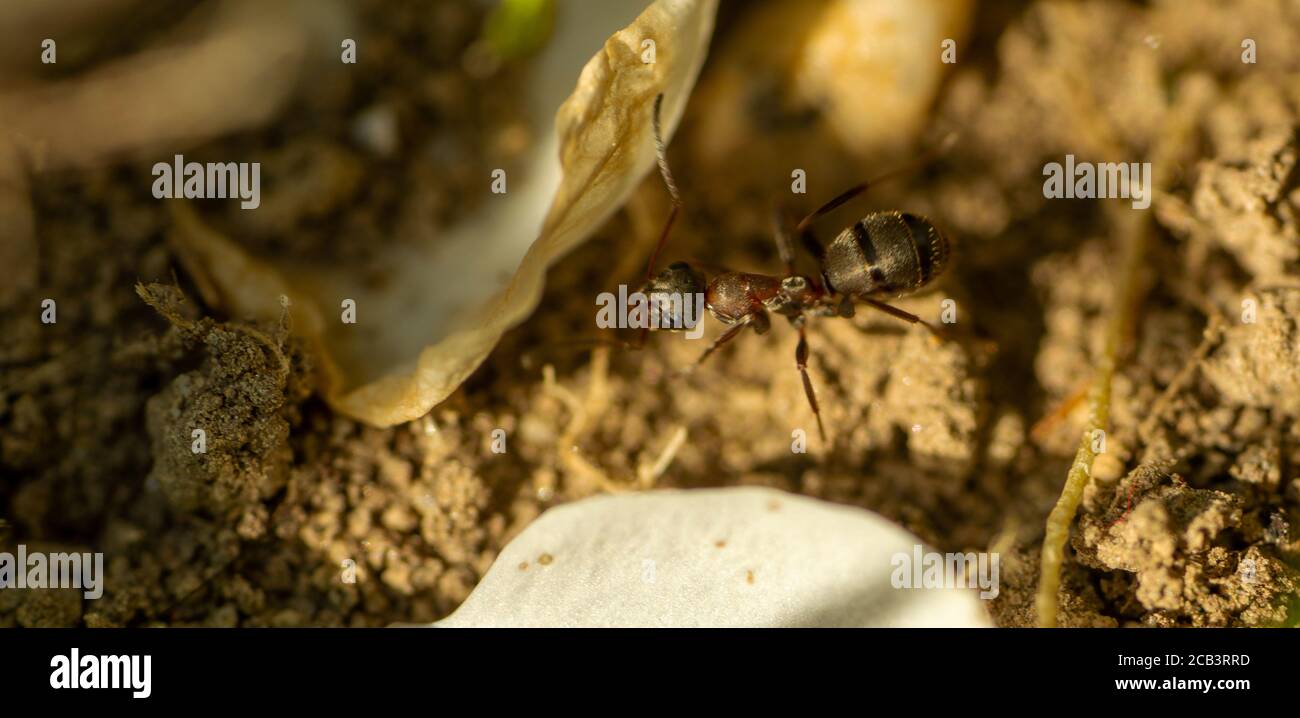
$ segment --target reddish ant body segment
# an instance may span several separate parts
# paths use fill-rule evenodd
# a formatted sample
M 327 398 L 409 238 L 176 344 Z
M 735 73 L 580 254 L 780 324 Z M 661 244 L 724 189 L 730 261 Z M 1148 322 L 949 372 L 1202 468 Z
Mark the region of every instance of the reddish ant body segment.
M 910 294 L 929 284 L 944 271 L 950 254 L 947 240 L 926 217 L 897 211 L 871 212 L 823 246 L 811 228 L 812 222 L 865 192 L 870 187 L 896 172 L 865 182 L 846 190 L 802 219 L 795 228 L 803 247 L 819 264 L 821 275 L 815 278 L 796 273 L 794 252 L 781 212 L 774 213 L 774 236 L 786 274 L 778 276 L 724 270 L 706 283 L 704 275 L 686 262 L 676 262 L 657 274 L 653 269 L 682 205 L 668 164 L 660 126 L 661 94 L 654 103 L 653 126 L 659 169 L 672 198 L 672 208 L 647 267 L 645 290 L 690 297 L 703 291 L 708 312 L 728 328 L 701 354 L 694 367 L 705 361 L 718 348 L 735 338 L 747 326 L 761 335 L 770 329 L 770 313 L 784 316 L 800 333 L 794 359 L 823 442 L 826 437 L 815 392 L 807 371 L 809 351 L 805 327 L 806 317 L 825 316 L 852 317 L 858 301 L 901 320 L 924 326 L 937 336 L 942 336 L 936 328 L 914 315 L 890 305 L 881 300 Z M 643 342 L 648 328 L 642 331 L 638 343 Z

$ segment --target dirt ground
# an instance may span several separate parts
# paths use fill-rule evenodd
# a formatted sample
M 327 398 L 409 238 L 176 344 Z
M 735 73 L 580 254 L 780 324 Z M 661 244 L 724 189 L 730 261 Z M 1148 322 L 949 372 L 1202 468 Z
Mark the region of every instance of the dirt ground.
M 697 358 L 701 343 L 655 334 L 642 351 L 573 349 L 564 342 L 593 336 L 594 295 L 637 280 L 668 204 L 657 174 L 648 178 L 625 209 L 551 272 L 542 305 L 456 394 L 420 421 L 379 430 L 333 414 L 314 393 L 311 353 L 282 324 L 254 325 L 211 312 L 168 244 L 169 213 L 148 195 L 148 163 L 38 176 L 31 183 L 40 248 L 37 285 L 0 298 L 0 545 L 63 546 L 106 552 L 106 596 L 84 603 L 75 592 L 0 592 L 0 625 L 377 626 L 445 617 L 465 598 L 504 544 L 547 507 L 608 490 L 760 484 L 871 509 L 897 521 L 942 551 L 1000 551 L 1002 591 L 989 607 L 999 626 L 1032 625 L 1044 520 L 1060 492 L 1083 426 L 1084 407 L 1068 408 L 1098 367 L 1121 251 L 1101 201 L 1044 199 L 1042 166 L 1065 156 L 1145 160 L 1179 118 L 1193 118 L 1153 204 L 1136 321 L 1116 374 L 1112 426 L 1072 533 L 1062 586 L 1062 626 L 1261 626 L 1296 622 L 1300 569 L 1300 144 L 1300 15 L 1268 0 L 1162 2 L 986 3 L 920 137 L 922 147 L 955 130 L 960 140 L 945 156 L 817 225 L 824 238 L 865 210 L 898 208 L 926 215 L 953 239 L 952 268 L 935 289 L 897 303 L 928 318 L 950 297 L 959 312 L 951 342 L 869 311 L 812 323 L 810 367 L 831 442 L 821 445 L 794 366 L 795 332 L 779 321 L 766 336 L 743 336 L 688 376 L 675 375 Z M 518 152 L 521 133 L 512 98 L 527 69 L 509 66 L 483 78 L 466 72 L 461 59 L 481 19 L 463 3 L 369 3 L 361 14 L 366 46 L 381 48 L 350 85 L 305 93 L 267 129 L 222 139 L 186 156 L 265 151 L 268 191 L 256 216 L 205 206 L 206 219 L 261 251 L 365 260 L 401 221 L 450 221 L 472 204 L 482 176 Z M 818 126 L 815 109 L 784 102 L 783 79 L 754 72 L 739 152 L 716 154 L 722 63 L 743 54 L 744 3 L 724 3 L 711 56 L 669 155 L 687 203 L 667 254 L 738 269 L 779 270 L 767 220 L 771 197 L 787 194 L 792 151 L 818 180 L 801 209 L 919 150 L 904 146 L 871 161 L 851 160 Z M 404 151 L 389 154 L 364 134 L 376 112 L 396 122 Z M 177 426 L 219 426 L 202 462 Z M 683 429 L 686 437 L 661 475 L 650 469 Z M 58 324 L 39 323 L 42 297 L 58 298 Z M 1242 38 L 1258 42 L 1259 63 L 1241 62 Z M 506 429 L 508 452 L 489 450 L 494 428 Z M 808 453 L 791 453 L 793 430 L 807 431 Z M 340 565 L 355 561 L 356 583 L 340 581 Z

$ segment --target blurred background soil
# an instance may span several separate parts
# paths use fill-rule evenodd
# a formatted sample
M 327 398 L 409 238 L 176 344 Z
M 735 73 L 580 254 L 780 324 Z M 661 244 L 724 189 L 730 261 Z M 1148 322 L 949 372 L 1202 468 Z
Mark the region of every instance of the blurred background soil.
M 595 294 L 637 282 L 669 205 L 658 175 L 649 176 L 625 209 L 551 272 L 542 305 L 448 401 L 417 422 L 379 430 L 333 414 L 312 392 L 312 356 L 291 333 L 291 320 L 253 325 L 214 311 L 172 250 L 168 209 L 148 194 L 150 161 L 40 174 L 30 180 L 39 257 L 12 250 L 14 281 L 0 301 L 0 542 L 106 552 L 106 596 L 84 603 L 74 591 L 0 591 L 0 625 L 367 626 L 436 619 L 455 610 L 507 541 L 547 507 L 597 493 L 659 487 L 765 485 L 868 508 L 899 522 L 942 551 L 1000 551 L 1002 592 L 989 606 L 999 626 L 1031 625 L 1043 526 L 1078 446 L 1085 408 L 1076 399 L 1098 366 L 1121 250 L 1102 201 L 1044 199 L 1042 167 L 1049 161 L 1146 161 L 1164 137 L 1177 136 L 1167 185 L 1156 189 L 1136 323 L 1116 375 L 1112 427 L 1073 531 L 1062 589 L 1062 625 L 1253 626 L 1286 623 L 1300 583 L 1300 219 L 1300 18 L 1292 4 L 1264 1 L 983 3 L 916 144 L 847 151 L 796 77 L 752 50 L 771 26 L 797 27 L 803 3 L 763 3 L 724 2 L 710 58 L 669 154 L 687 205 L 665 256 L 743 270 L 779 272 L 769 224 L 772 201 L 789 197 L 792 156 L 809 175 L 808 194 L 789 200 L 802 213 L 854 182 L 898 165 L 957 130 L 956 147 L 924 169 L 886 184 L 817 225 L 824 240 L 871 208 L 924 213 L 954 241 L 952 270 L 935 289 L 897 304 L 933 320 L 946 298 L 956 301 L 955 341 L 943 342 L 879 313 L 812 323 L 810 368 L 831 442 L 820 443 L 794 365 L 795 332 L 779 321 L 766 336 L 743 335 L 688 377 L 674 374 L 694 361 L 704 343 L 657 333 L 642 351 L 571 346 L 594 335 Z M 273 122 L 186 151 L 187 159 L 263 156 L 263 208 L 254 213 L 201 204 L 206 219 L 259 251 L 347 260 L 361 266 L 408 221 L 444 225 L 476 203 L 491 168 L 506 165 L 532 140 L 516 109 L 527 62 L 491 67 L 468 61 L 484 15 L 478 3 L 362 1 L 356 13 L 367 58 L 344 83 L 308 83 Z M 206 456 L 190 452 L 190 426 L 211 426 Z M 57 298 L 58 324 L 39 322 L 43 297 Z M 1256 40 L 1259 63 L 1241 62 L 1243 38 Z M 162 32 L 173 17 L 148 17 L 139 30 Z M 807 432 L 808 453 L 791 452 L 794 430 Z M 506 453 L 490 450 L 495 428 L 507 432 Z

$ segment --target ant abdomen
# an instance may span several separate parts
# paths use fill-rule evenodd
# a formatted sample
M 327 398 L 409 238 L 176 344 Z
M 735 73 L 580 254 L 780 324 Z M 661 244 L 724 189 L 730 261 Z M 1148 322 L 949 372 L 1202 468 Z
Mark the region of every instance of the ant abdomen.
M 839 234 L 826 248 L 823 266 L 824 277 L 831 290 L 851 296 L 895 296 L 913 292 L 928 284 L 945 269 L 949 253 L 947 240 L 926 217 L 908 213 L 889 211 L 871 213 Z

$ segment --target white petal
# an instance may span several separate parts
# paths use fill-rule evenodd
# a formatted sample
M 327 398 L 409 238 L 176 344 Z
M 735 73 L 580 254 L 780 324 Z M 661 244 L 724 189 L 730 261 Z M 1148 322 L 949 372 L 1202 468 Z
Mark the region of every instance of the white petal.
M 522 626 L 557 627 L 661 626 L 666 627 L 915 627 L 928 626 L 987 627 L 991 623 L 974 588 L 895 588 L 891 581 L 896 553 L 912 557 L 921 540 L 872 512 L 768 489 L 747 487 L 600 496 L 549 509 L 509 544 L 464 604 L 450 617 L 434 625 L 448 627 Z

